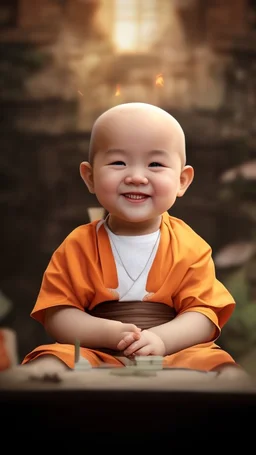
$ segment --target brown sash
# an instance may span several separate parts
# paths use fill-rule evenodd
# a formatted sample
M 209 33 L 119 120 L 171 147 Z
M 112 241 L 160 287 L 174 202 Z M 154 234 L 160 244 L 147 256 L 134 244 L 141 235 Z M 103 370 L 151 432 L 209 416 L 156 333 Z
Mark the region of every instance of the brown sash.
M 136 301 L 123 302 L 113 301 L 108 301 L 99 304 L 90 311 L 88 313 L 96 317 L 113 320 L 116 320 L 125 323 L 131 323 L 144 330 L 166 323 L 175 318 L 176 314 L 175 309 L 163 303 Z M 125 357 L 123 357 L 123 352 L 104 348 L 97 348 L 101 351 L 110 354 L 114 356 L 123 358 L 123 363 L 125 363 Z
M 116 320 L 125 323 L 130 323 L 134 324 L 143 330 L 151 328 L 168 322 L 175 318 L 176 314 L 174 308 L 168 306 L 168 305 L 156 302 L 130 301 L 126 302 L 110 301 L 99 304 L 90 311 L 88 313 L 96 317 L 113 320 Z

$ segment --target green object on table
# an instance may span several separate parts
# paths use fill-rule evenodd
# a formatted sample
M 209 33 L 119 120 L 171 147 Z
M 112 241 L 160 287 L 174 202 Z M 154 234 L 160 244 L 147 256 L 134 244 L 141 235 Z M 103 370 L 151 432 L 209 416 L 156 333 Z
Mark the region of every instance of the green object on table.
M 156 371 L 154 370 L 145 370 L 134 367 L 118 367 L 111 370 L 110 369 L 110 373 L 111 375 L 120 376 L 138 376 L 143 377 L 156 376 Z

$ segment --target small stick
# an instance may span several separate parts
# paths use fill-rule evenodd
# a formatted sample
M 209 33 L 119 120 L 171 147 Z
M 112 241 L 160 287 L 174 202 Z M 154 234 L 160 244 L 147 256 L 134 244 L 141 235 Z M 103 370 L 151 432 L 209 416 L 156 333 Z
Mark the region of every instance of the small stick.
M 75 341 L 75 363 L 78 363 L 80 358 L 80 342 L 77 338 Z

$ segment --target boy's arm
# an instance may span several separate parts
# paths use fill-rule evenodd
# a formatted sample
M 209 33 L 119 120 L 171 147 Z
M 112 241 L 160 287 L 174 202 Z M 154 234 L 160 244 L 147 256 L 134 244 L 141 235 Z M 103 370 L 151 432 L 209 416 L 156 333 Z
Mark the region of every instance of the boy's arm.
M 117 349 L 117 345 L 124 336 L 130 337 L 132 342 L 139 338 L 141 331 L 133 324 L 124 324 L 118 321 L 116 321 L 95 317 L 85 312 L 73 307 L 63 306 L 58 306 L 46 310 L 45 322 L 44 325 L 47 332 L 52 338 L 61 343 L 68 344 L 74 344 L 76 339 L 79 339 L 81 346 L 89 348 L 100 348 Z
M 214 339 L 214 335 L 216 335 L 216 327 L 212 321 L 204 315 L 198 312 L 191 311 L 181 314 L 171 321 L 161 325 L 142 331 L 139 339 L 132 342 L 125 336 L 118 344 L 118 349 L 123 350 L 125 356 L 132 358 L 135 355 L 170 355 L 194 345 L 207 342 Z
M 178 316 L 170 322 L 152 328 L 147 331 L 152 332 L 159 336 L 164 343 L 166 352 L 165 355 L 169 355 L 191 346 L 213 340 L 216 334 L 216 326 L 207 316 L 195 311 L 189 311 Z
M 181 279 L 172 298 L 177 315 L 173 320 L 165 324 L 149 329 L 159 336 L 164 343 L 167 355 L 181 350 L 197 344 L 213 341 L 219 337 L 222 328 L 228 320 L 232 313 L 235 305 L 234 299 L 229 292 L 224 286 L 216 277 L 215 266 L 212 256 L 212 249 L 202 238 L 193 235 L 190 242 L 193 246 L 188 248 L 183 253 L 183 263 L 179 261 Z

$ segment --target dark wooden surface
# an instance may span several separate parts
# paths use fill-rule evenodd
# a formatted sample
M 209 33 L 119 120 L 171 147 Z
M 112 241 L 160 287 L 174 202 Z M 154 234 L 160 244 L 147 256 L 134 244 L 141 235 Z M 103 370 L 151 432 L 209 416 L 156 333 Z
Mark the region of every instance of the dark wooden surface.
M 8 441 L 10 428 L 15 428 L 15 434 L 22 440 L 26 434 L 32 439 L 36 437 L 44 444 L 54 441 L 63 444 L 73 444 L 91 439 L 99 445 L 104 441 L 110 449 L 118 436 L 129 445 L 134 435 L 137 441 L 134 445 L 141 443 L 144 448 L 147 444 L 159 441 L 169 441 L 171 449 L 194 448 L 197 444 L 200 448 L 211 449 L 227 446 L 231 450 L 241 443 L 245 449 L 250 442 L 254 445 L 254 425 L 256 413 L 256 383 L 249 386 L 242 383 L 229 382 L 217 383 L 215 379 L 205 375 L 182 372 L 174 377 L 170 372 L 163 372 L 149 378 L 139 377 L 135 378 L 111 376 L 107 369 L 101 372 L 83 373 L 70 372 L 59 382 L 51 382 L 10 378 L 8 375 L 0 377 L 0 400 L 2 439 Z M 103 437 L 96 438 L 96 434 Z

